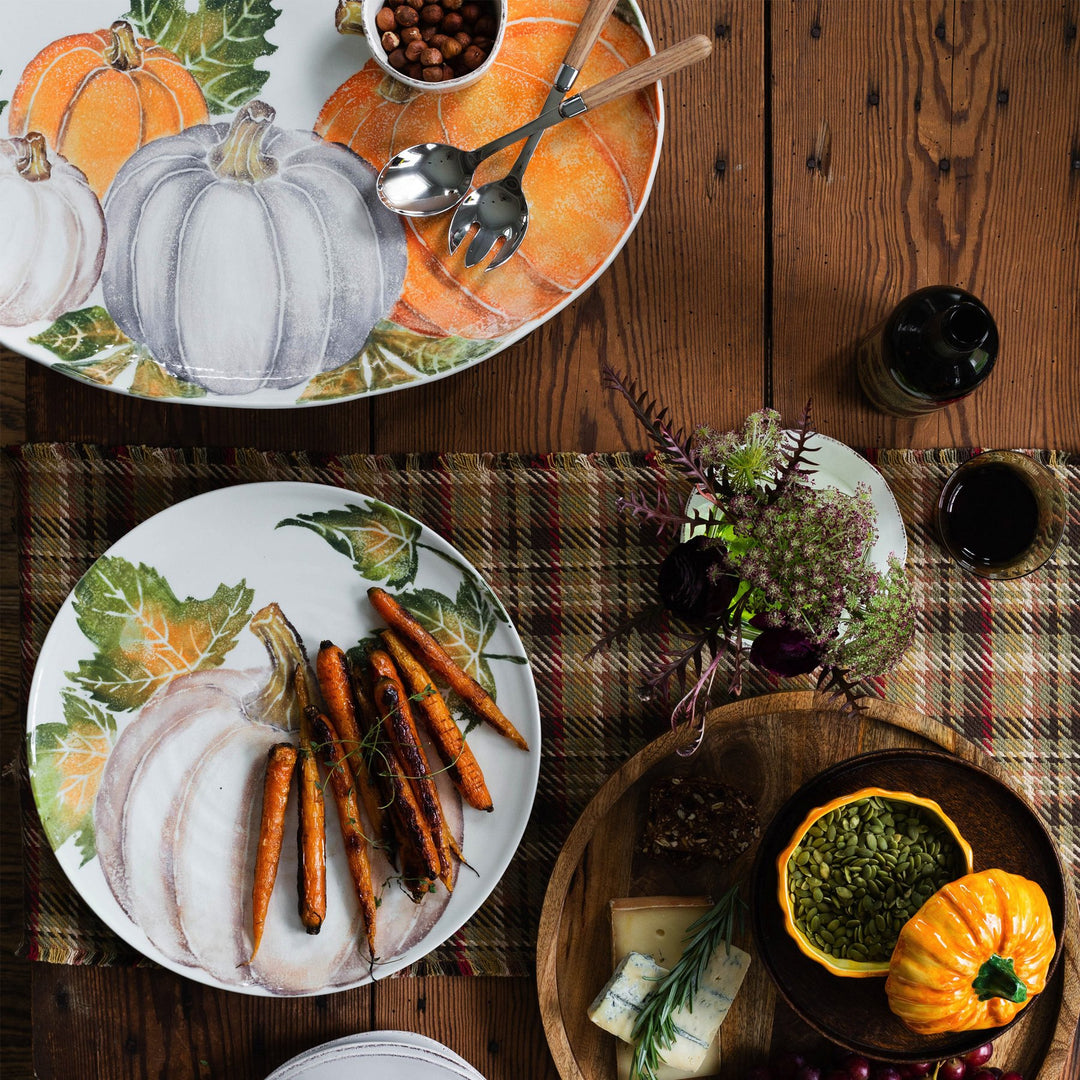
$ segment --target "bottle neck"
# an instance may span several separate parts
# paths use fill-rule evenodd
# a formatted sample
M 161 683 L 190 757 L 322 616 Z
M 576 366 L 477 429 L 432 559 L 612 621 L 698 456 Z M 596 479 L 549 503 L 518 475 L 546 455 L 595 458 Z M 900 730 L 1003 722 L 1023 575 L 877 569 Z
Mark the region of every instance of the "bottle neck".
M 936 314 L 923 328 L 921 336 L 923 344 L 930 352 L 944 360 L 960 361 L 967 358 L 977 349 L 984 345 L 990 335 L 992 325 L 987 311 L 979 305 L 965 301 L 961 301 Z

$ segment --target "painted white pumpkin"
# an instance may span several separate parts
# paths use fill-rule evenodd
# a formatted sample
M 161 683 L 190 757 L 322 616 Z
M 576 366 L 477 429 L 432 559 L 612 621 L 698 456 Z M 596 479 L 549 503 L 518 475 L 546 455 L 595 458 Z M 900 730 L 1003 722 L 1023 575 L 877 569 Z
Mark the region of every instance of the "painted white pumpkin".
M 294 631 L 275 603 L 255 614 L 250 625 L 268 647 L 271 669 L 195 671 L 176 678 L 154 696 L 122 732 L 107 761 L 95 804 L 95 838 L 101 872 L 120 906 L 164 957 L 178 965 L 203 970 L 224 985 L 259 985 L 277 994 L 298 994 L 354 984 L 371 970 L 362 917 L 348 870 L 333 801 L 326 799 L 327 913 L 318 936 L 307 935 L 297 913 L 297 846 L 284 843 L 260 950 L 251 964 L 252 892 L 266 758 L 271 745 L 295 737 L 296 699 L 287 689 L 294 665 L 307 663 Z M 381 895 L 375 939 L 381 960 L 390 960 L 423 939 L 450 899 L 443 888 L 415 903 L 395 881 L 397 873 L 381 852 L 372 850 L 372 878 Z M 460 798 L 447 780 L 440 780 L 440 794 L 450 828 L 461 844 L 464 826 Z M 286 813 L 284 836 L 291 839 L 297 832 L 295 782 Z
M 201 125 L 149 143 L 125 162 L 106 195 L 105 209 L 111 240 L 102 277 L 106 308 L 124 332 L 144 345 L 172 374 L 220 394 L 240 394 L 262 387 L 284 388 L 349 361 L 360 349 L 373 325 L 390 311 L 403 287 L 407 259 L 403 225 L 376 197 L 374 170 L 350 150 L 305 131 L 286 131 L 273 126 L 274 109 L 257 100 L 241 108 L 231 125 Z
M 52 319 L 83 304 L 98 281 L 105 253 L 106 239 L 105 220 L 98 200 L 81 171 L 57 155 L 48 160 L 44 136 L 32 131 L 26 137 L 0 141 L 0 325 L 20 326 L 43 319 Z

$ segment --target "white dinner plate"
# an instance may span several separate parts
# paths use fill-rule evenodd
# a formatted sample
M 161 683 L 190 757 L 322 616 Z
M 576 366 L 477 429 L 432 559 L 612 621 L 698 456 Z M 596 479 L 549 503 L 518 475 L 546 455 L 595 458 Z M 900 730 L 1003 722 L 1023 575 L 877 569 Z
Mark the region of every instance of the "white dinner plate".
M 388 1080 L 484 1080 L 483 1076 L 464 1059 L 440 1043 L 416 1033 L 401 1031 L 376 1031 L 347 1036 L 310 1049 L 289 1060 L 268 1076 L 266 1080 L 355 1080 L 360 1074 Z
M 303 483 L 262 483 L 222 489 L 178 503 L 132 530 L 93 565 L 63 604 L 42 647 L 27 708 L 31 786 L 50 844 L 78 892 L 107 925 L 145 955 L 200 982 L 255 994 L 313 994 L 348 988 L 399 970 L 441 944 L 473 914 L 499 881 L 520 841 L 534 799 L 540 760 L 540 720 L 534 681 L 519 636 L 487 584 L 460 554 L 427 527 L 392 507 L 343 489 Z M 460 834 L 464 858 L 473 869 L 460 871 L 452 897 L 441 887 L 414 906 L 379 855 L 373 856 L 373 874 L 381 891 L 373 968 L 357 946 L 364 937 L 331 796 L 327 796 L 327 916 L 318 936 L 305 935 L 296 912 L 295 800 L 290 800 L 280 866 L 258 958 L 251 965 L 251 891 L 265 754 L 272 742 L 296 740 L 280 713 L 265 637 L 289 644 L 288 619 L 312 658 L 324 638 L 348 650 L 382 625 L 366 596 L 373 583 L 398 596 L 494 696 L 531 746 L 524 752 L 483 724 L 468 733 L 494 801 L 491 814 L 465 807 L 444 776 L 438 777 L 448 822 Z

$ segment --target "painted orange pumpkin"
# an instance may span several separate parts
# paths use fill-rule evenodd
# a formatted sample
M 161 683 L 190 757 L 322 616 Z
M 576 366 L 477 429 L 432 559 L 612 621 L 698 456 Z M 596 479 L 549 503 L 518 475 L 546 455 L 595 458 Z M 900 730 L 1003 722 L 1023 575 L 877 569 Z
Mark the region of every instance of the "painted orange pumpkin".
M 200 86 L 173 53 L 145 38 L 136 39 L 132 25 L 119 19 L 109 29 L 67 36 L 44 47 L 25 69 L 11 100 L 9 126 L 12 135 L 24 135 L 29 129 L 43 133 L 52 148 L 83 171 L 93 191 L 101 198 L 122 164 L 145 143 L 208 121 L 208 110 Z
M 485 339 L 503 336 L 550 311 L 599 270 L 629 228 L 646 195 L 658 146 L 659 103 L 654 87 L 551 129 L 540 143 L 524 180 L 532 224 L 516 256 L 493 273 L 464 266 L 465 243 L 451 257 L 446 243 L 447 217 L 405 219 L 410 263 L 402 296 L 390 318 L 420 333 Z M 321 110 L 314 129 L 327 140 L 345 143 L 378 169 L 398 150 L 432 138 L 470 149 L 536 116 L 583 13 L 586 0 L 515 0 L 511 6 L 503 45 L 490 71 L 476 84 L 460 91 L 435 95 L 406 91 L 371 61 L 333 93 Z M 649 49 L 635 28 L 612 17 L 574 85 L 577 92 L 645 58 Z M 475 176 L 477 186 L 506 174 L 521 146 L 516 144 L 482 163 Z

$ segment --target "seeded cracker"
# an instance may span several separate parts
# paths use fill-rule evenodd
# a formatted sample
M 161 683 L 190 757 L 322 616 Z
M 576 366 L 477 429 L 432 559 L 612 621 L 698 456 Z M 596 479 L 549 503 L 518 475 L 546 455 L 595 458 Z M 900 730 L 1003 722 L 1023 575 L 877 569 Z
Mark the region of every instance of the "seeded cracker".
M 671 777 L 658 782 L 650 789 L 647 822 L 640 844 L 641 853 L 662 858 L 679 866 L 690 866 L 706 858 L 716 858 L 722 863 L 730 862 L 752 845 L 759 835 L 759 824 L 754 802 L 746 793 L 703 777 Z

